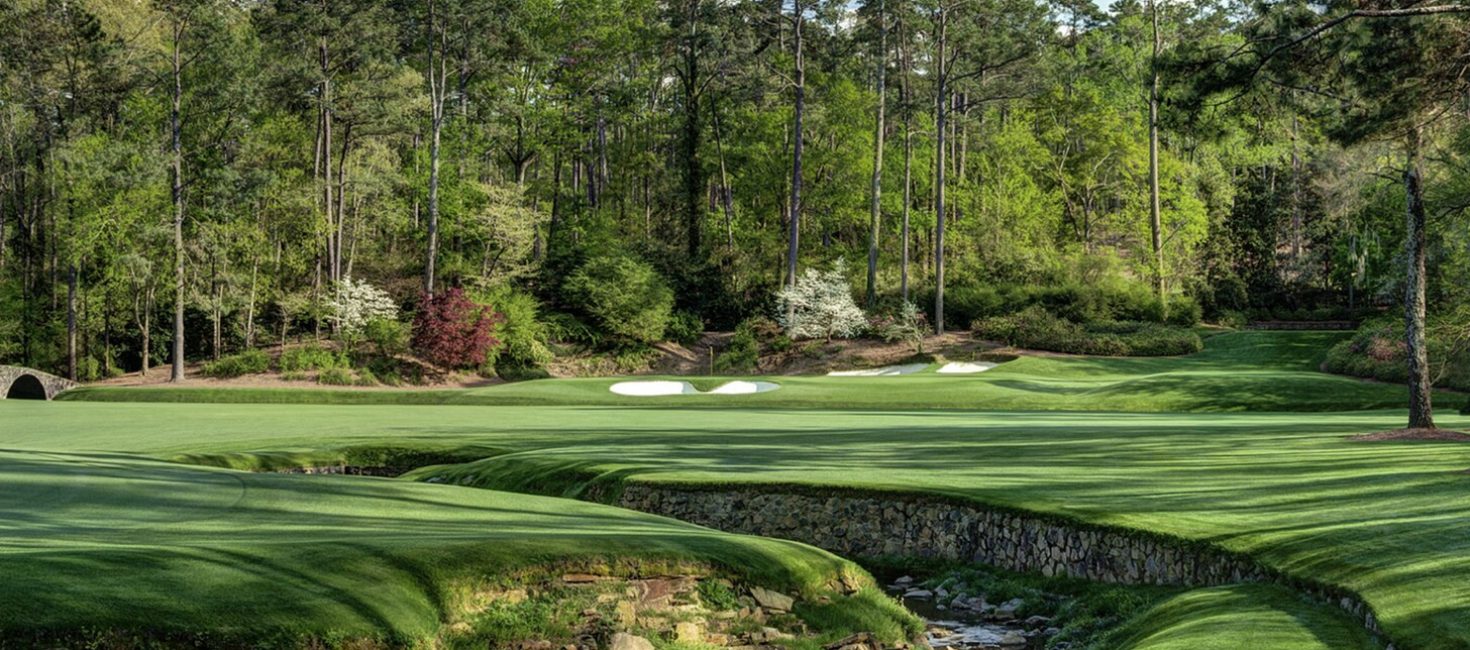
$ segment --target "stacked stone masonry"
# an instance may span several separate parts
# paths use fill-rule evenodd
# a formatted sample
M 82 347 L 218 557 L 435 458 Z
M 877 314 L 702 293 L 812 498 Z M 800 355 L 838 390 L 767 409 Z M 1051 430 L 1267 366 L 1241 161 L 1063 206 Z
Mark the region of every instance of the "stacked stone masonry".
M 1244 557 L 1126 531 L 1067 525 L 1051 519 L 908 495 L 846 494 L 805 494 L 790 488 L 681 488 L 633 484 L 625 487 L 619 502 L 623 507 L 670 517 L 724 531 L 800 541 L 848 557 L 910 556 L 975 562 L 1008 569 L 1113 583 L 1212 586 L 1251 582 L 1283 583 L 1319 600 L 1337 605 L 1361 621 L 1370 632 L 1382 636 L 1373 612 L 1360 598 L 1331 588 L 1292 581 Z

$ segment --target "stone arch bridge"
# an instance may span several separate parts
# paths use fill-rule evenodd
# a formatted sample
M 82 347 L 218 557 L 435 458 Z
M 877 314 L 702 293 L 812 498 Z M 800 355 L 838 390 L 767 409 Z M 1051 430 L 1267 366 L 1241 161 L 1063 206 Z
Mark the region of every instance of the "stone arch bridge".
M 75 382 L 47 373 L 23 367 L 0 365 L 0 399 L 27 399 L 50 400 L 62 391 L 78 386 Z

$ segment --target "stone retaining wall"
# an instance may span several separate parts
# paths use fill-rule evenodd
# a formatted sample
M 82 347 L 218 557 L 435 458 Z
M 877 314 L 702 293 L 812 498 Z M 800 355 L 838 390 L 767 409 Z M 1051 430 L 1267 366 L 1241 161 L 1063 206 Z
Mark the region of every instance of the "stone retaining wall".
M 1098 528 L 923 496 L 850 493 L 821 493 L 789 487 L 741 488 L 666 487 L 635 484 L 626 486 L 618 501 L 622 507 L 671 517 L 724 531 L 796 540 L 848 557 L 911 556 L 975 562 L 1013 570 L 1123 584 L 1163 584 L 1205 587 L 1246 582 L 1281 583 L 1318 600 L 1337 605 L 1361 621 L 1370 632 L 1383 636 L 1372 611 L 1356 594 L 1288 578 L 1241 555 L 1124 530 Z

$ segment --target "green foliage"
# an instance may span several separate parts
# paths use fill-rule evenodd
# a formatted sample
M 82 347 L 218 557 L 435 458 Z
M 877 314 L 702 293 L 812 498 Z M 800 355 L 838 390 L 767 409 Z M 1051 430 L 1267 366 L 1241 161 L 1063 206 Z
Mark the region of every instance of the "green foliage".
M 349 360 L 343 355 L 331 349 L 318 345 L 304 345 L 284 349 L 279 358 L 278 363 L 280 370 L 284 372 L 298 372 L 347 368 L 351 365 Z
M 621 344 L 650 344 L 662 340 L 672 316 L 673 294 L 661 276 L 648 264 L 628 256 L 608 255 L 586 261 L 568 280 L 564 288 L 568 300 L 594 320 L 600 329 Z
M 356 380 L 352 371 L 345 367 L 331 367 L 320 370 L 317 379 L 318 383 L 325 385 L 344 386 L 356 385 Z
M 758 368 L 760 345 L 757 332 L 759 324 L 748 318 L 737 326 L 728 344 L 716 356 L 714 363 L 714 371 L 721 374 L 728 373 L 738 374 L 752 372 Z
M 1125 321 L 1105 321 L 1081 325 L 1053 314 L 1040 306 L 1032 306 L 1014 315 L 982 319 L 975 322 L 974 329 L 976 336 L 997 340 L 1019 347 L 1068 353 L 1104 356 L 1171 356 L 1192 354 L 1203 349 L 1203 342 L 1195 332 L 1186 329 L 1152 323 Z
M 697 315 L 691 312 L 675 311 L 669 321 L 666 333 L 668 339 L 687 345 L 698 342 L 704 332 L 704 321 Z
M 706 607 L 714 611 L 726 611 L 740 609 L 738 595 L 735 590 L 720 580 L 707 579 L 700 581 L 697 588 L 701 603 Z
M 1407 383 L 1408 377 L 1404 323 L 1398 318 L 1380 318 L 1364 323 L 1351 338 L 1334 345 L 1328 352 L 1322 368 L 1329 372 L 1399 384 Z M 1462 314 L 1431 319 L 1427 333 L 1431 378 L 1437 386 L 1470 392 L 1470 337 L 1466 337 Z
M 394 319 L 376 318 L 366 322 L 362 329 L 362 338 L 373 346 L 378 356 L 385 358 L 391 358 L 404 353 L 408 350 L 410 333 L 409 325 Z
M 922 346 L 923 339 L 930 331 L 925 314 L 912 302 L 902 302 L 896 309 L 878 315 L 869 321 L 869 331 L 888 342 L 907 342 L 918 351 Z
M 555 357 L 548 344 L 553 328 L 552 324 L 542 320 L 539 313 L 540 305 L 534 296 L 505 285 L 501 285 L 476 294 L 475 300 L 490 307 L 503 317 L 495 332 L 501 344 L 492 354 L 494 358 L 489 360 L 503 376 L 509 369 L 532 369 L 549 363 Z
M 218 378 L 230 378 L 253 374 L 260 374 L 269 371 L 270 361 L 269 355 L 259 350 L 248 350 L 237 354 L 223 357 L 216 361 L 206 363 L 203 368 L 203 373 L 207 376 Z

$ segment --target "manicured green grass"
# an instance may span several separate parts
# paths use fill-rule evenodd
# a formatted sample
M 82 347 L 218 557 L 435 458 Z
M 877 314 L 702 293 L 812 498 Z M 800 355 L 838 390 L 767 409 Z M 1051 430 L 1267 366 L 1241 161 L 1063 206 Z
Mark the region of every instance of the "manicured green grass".
M 1343 414 L 1134 414 L 929 411 L 911 412 L 565 407 L 314 406 L 7 402 L 1 405 L 0 445 L 10 449 L 117 451 L 206 460 L 211 453 L 335 453 L 332 449 L 375 444 L 502 449 L 509 453 L 439 472 L 485 485 L 572 494 L 591 479 L 715 483 L 769 482 L 934 492 L 1104 524 L 1149 530 L 1244 552 L 1286 572 L 1354 590 L 1371 603 L 1388 632 L 1406 648 L 1470 649 L 1470 474 L 1470 445 L 1451 443 L 1354 443 L 1345 435 L 1400 426 L 1405 415 L 1397 410 Z M 1465 417 L 1441 416 L 1444 425 L 1470 427 Z
M 157 388 L 91 388 L 68 393 L 66 399 L 119 401 L 381 404 L 576 405 L 779 408 L 928 409 L 1120 411 L 1127 412 L 1331 411 L 1396 408 L 1408 401 L 1403 387 L 1326 374 L 1317 370 L 1328 346 L 1347 335 L 1340 332 L 1239 332 L 1209 337 L 1205 351 L 1185 358 L 1025 357 L 976 375 L 938 375 L 933 370 L 899 377 L 848 377 L 802 376 L 762 378 L 782 385 L 778 391 L 751 395 L 687 395 L 660 397 L 627 397 L 610 393 L 609 386 L 626 378 L 540 380 L 467 390 L 355 391 L 285 389 Z M 1461 395 L 1441 395 L 1443 404 L 1457 407 L 1465 400 Z M 731 378 L 700 378 L 702 384 L 715 385 Z
M 1470 445 L 1451 443 L 1353 443 L 1346 435 L 1402 426 L 1403 412 L 1367 409 L 1401 404 L 1404 389 L 1317 373 L 1322 351 L 1343 334 L 1247 332 L 1212 337 L 1205 353 L 1173 359 L 1025 358 L 980 375 L 865 378 L 781 377 L 782 390 L 761 395 L 630 398 L 612 395 L 609 379 L 540 381 L 464 391 L 290 391 L 134 389 L 83 391 L 66 403 L 0 403 L 0 448 L 36 452 L 144 454 L 187 462 L 248 469 L 359 462 L 376 456 L 452 464 L 416 473 L 482 487 L 581 496 L 589 485 L 621 482 L 774 483 L 936 493 L 1096 523 L 1145 530 L 1244 552 L 1288 574 L 1352 590 L 1369 601 L 1387 632 L 1405 648 L 1470 649 L 1470 477 Z M 1198 596 L 1158 612 L 1213 612 L 1139 630 L 1137 642 L 1186 644 L 1199 619 L 1229 622 L 1220 629 L 1252 628 L 1290 649 L 1302 631 L 1328 646 L 1344 617 L 1309 613 L 1300 605 L 1262 599 L 1260 613 L 1229 597 Z M 90 400 L 216 401 L 220 404 L 85 403 Z M 352 400 L 363 405 L 225 403 L 275 400 L 294 402 Z M 1297 620 L 1299 631 L 1268 632 L 1279 615 Z M 1470 427 L 1470 418 L 1441 414 L 1441 425 Z
M 1373 647 L 1355 626 L 1318 608 L 1304 608 L 1295 595 L 1281 588 L 1256 585 L 1240 585 L 1190 591 L 1165 600 L 1132 621 L 1110 639 L 1111 646 L 1120 650 L 1238 650 L 1244 648 L 1291 648 L 1303 650 L 1366 650 Z
M 243 473 L 162 462 L 117 453 L 0 451 L 0 647 L 25 647 L 18 637 L 87 642 L 89 630 L 136 630 L 157 637 L 173 633 L 207 647 L 241 640 L 251 647 L 295 643 L 310 637 L 328 642 L 372 638 L 402 646 L 446 638 L 443 626 L 467 591 L 517 569 L 584 563 L 634 569 L 641 564 L 656 572 L 684 564 L 715 567 L 732 575 L 817 596 L 842 575 L 861 576 L 861 570 L 827 553 L 795 543 L 719 533 L 667 519 L 584 502 L 382 479 Z M 7 423 L 4 437 L 10 443 L 14 429 Z

